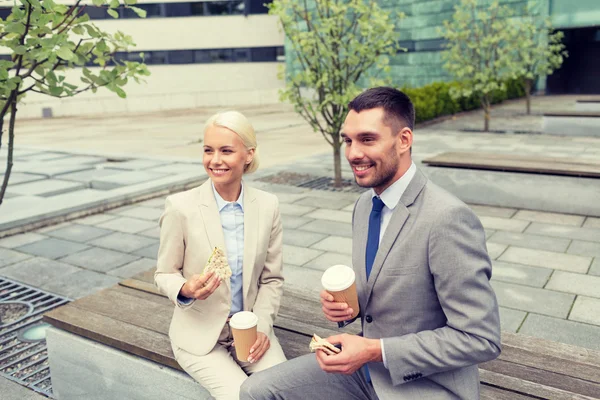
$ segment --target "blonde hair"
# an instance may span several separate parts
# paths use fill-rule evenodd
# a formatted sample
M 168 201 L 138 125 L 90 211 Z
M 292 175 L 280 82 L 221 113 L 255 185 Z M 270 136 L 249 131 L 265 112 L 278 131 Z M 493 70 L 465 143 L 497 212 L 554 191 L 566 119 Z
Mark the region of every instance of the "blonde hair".
M 214 126 L 226 128 L 235 133 L 239 136 L 247 150 L 254 149 L 254 154 L 251 163 L 245 165 L 244 173 L 253 173 L 258 169 L 259 163 L 256 134 L 253 127 L 246 117 L 242 113 L 235 111 L 224 111 L 216 114 L 209 118 L 206 123 L 204 129 L 204 135 L 209 127 Z

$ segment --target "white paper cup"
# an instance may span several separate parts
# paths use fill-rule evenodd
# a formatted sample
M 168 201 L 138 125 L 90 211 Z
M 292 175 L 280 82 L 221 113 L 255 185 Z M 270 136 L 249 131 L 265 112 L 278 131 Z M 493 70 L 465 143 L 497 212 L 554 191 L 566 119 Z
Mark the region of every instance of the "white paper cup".
M 334 298 L 334 302 L 346 302 L 353 311 L 353 313 L 349 318 L 350 319 L 355 318 L 359 313 L 359 305 L 355 281 L 355 273 L 352 268 L 344 265 L 335 265 L 328 268 L 324 273 L 321 280 L 322 285 L 326 291 L 330 293 Z
M 233 315 L 230 320 L 229 323 L 232 333 L 235 345 L 236 357 L 241 361 L 248 361 L 248 357 L 250 353 L 251 348 L 257 340 L 257 329 L 258 317 L 253 313 L 249 311 L 242 311 Z

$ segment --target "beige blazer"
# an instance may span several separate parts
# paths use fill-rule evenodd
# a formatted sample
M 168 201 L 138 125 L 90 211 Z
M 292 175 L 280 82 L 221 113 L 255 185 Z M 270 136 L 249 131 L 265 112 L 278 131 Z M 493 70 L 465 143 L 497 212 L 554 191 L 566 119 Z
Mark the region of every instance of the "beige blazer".
M 160 242 L 155 279 L 156 286 L 176 305 L 168 334 L 175 345 L 190 353 L 200 356 L 208 354 L 214 347 L 230 313 L 231 303 L 230 281 L 224 282 L 207 300 L 196 300 L 192 304 L 183 306 L 176 301 L 179 291 L 188 278 L 195 274 L 201 274 L 206 263 L 216 245 L 226 252 L 221 222 L 210 179 L 199 187 L 167 197 L 164 212 L 160 219 Z M 282 231 L 277 196 L 244 185 L 244 245 L 243 268 L 243 310 L 253 311 L 259 317 L 258 330 L 271 337 L 275 317 L 279 308 L 283 285 L 282 266 Z

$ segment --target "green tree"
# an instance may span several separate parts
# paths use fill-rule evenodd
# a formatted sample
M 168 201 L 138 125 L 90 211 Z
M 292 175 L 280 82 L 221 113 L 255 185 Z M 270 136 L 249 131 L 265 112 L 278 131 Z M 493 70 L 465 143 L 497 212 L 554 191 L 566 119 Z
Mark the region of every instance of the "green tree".
M 509 7 L 499 5 L 498 1 L 493 1 L 487 7 L 479 0 L 461 0 L 460 4 L 456 6 L 452 19 L 444 22 L 444 26 L 441 31 L 442 35 L 448 42 L 443 53 L 444 67 L 462 84 L 450 93 L 456 98 L 474 95 L 479 98 L 484 112 L 484 131 L 489 131 L 489 126 L 492 98 L 493 92 L 506 90 L 504 81 L 512 75 L 510 50 L 519 45 L 516 36 L 506 27 L 513 13 Z
M 567 54 L 565 46 L 562 42 L 564 35 L 561 31 L 553 32 L 550 18 L 541 17 L 537 4 L 530 4 L 520 18 L 515 19 L 511 25 L 511 30 L 515 36 L 514 41 L 519 43 L 514 52 L 514 61 L 515 76 L 522 82 L 526 97 L 526 108 L 527 114 L 531 114 L 531 93 L 535 79 L 542 75 L 549 75 L 559 68 Z
M 399 50 L 395 29 L 402 14 L 394 16 L 370 0 L 274 0 L 269 7 L 271 15 L 279 16 L 289 46 L 293 51 L 287 53 L 286 88 L 281 91 L 281 99 L 292 104 L 297 112 L 308 122 L 315 132 L 320 132 L 333 149 L 335 186 L 341 187 L 341 146 L 343 142 L 340 133 L 348 102 L 361 91 L 360 83 L 375 85 L 390 84 L 389 79 L 378 78 L 378 72 L 389 72 L 389 60 L 387 56 L 396 54 Z
M 52 0 L 12 0 L 1 2 L 1 6 L 13 4 L 11 12 L 5 20 L 0 19 L 0 48 L 9 49 L 9 60 L 0 59 L 0 147 L 4 130 L 4 120 L 8 115 L 8 152 L 6 168 L 0 192 L 1 205 L 8 184 L 12 168 L 16 118 L 19 103 L 27 93 L 33 92 L 59 98 L 73 96 L 88 90 L 95 91 L 102 86 L 123 98 L 127 96 L 123 88 L 131 78 L 139 83 L 141 77 L 149 75 L 146 65 L 141 62 L 116 60 L 114 56 L 117 51 L 125 51 L 135 45 L 131 37 L 119 31 L 113 34 L 102 31 L 92 24 L 80 0 L 71 6 L 57 4 Z M 117 8 L 123 5 L 117 0 L 92 0 L 95 6 L 105 7 L 109 15 L 118 19 Z M 130 8 L 141 17 L 145 17 L 145 11 L 133 6 L 137 0 L 125 0 L 124 6 Z M 73 70 L 79 71 L 78 80 L 73 81 Z

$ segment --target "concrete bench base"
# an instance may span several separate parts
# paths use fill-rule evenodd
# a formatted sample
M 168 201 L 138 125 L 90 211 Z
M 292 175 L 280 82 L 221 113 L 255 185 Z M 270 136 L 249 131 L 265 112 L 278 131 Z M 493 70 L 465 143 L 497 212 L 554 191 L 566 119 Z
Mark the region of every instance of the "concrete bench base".
M 137 400 L 198 400 L 211 399 L 210 394 L 196 382 L 186 374 L 110 347 L 55 328 L 49 328 L 47 332 L 47 342 L 54 394 L 60 400 L 114 400 L 118 399 Z
M 600 137 L 600 116 L 565 116 L 543 115 L 542 130 L 545 134 L 569 136 L 583 136 Z

